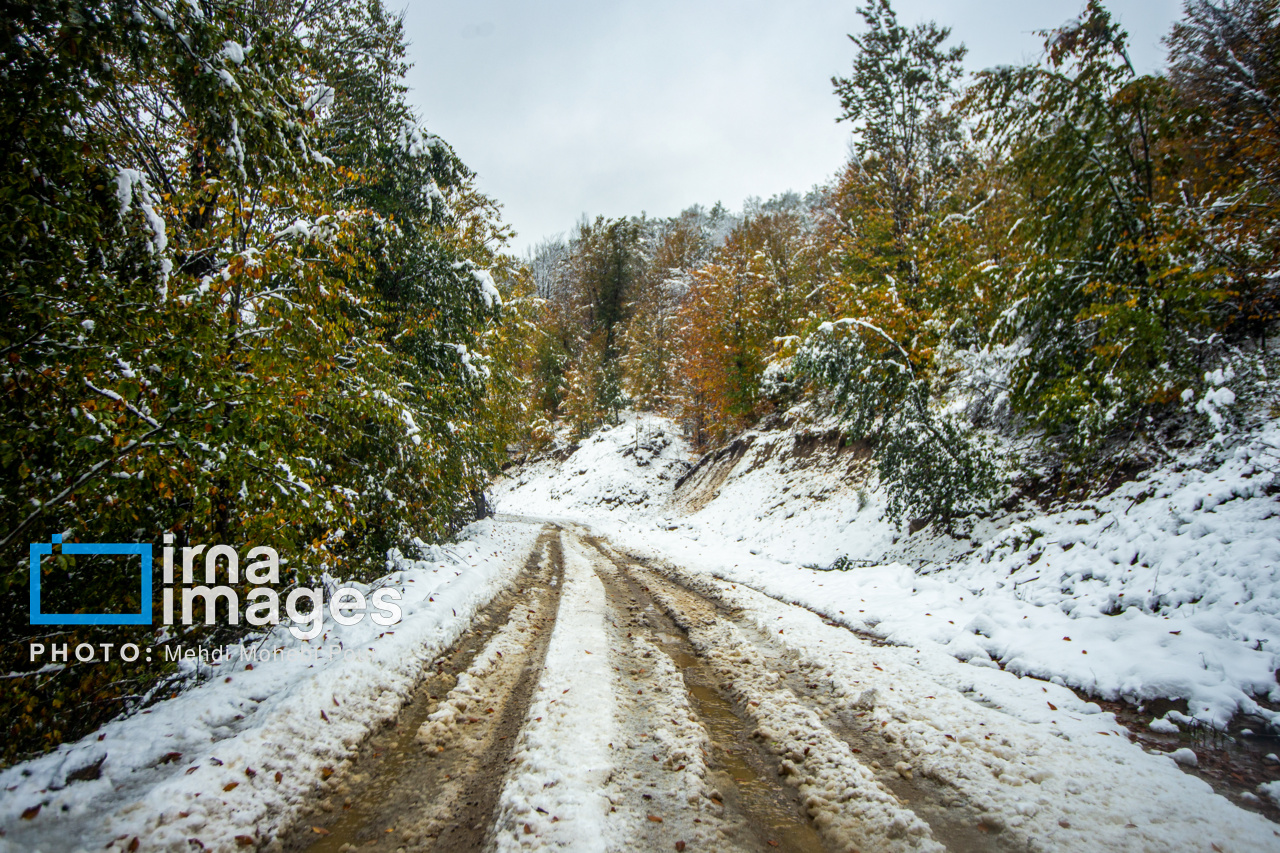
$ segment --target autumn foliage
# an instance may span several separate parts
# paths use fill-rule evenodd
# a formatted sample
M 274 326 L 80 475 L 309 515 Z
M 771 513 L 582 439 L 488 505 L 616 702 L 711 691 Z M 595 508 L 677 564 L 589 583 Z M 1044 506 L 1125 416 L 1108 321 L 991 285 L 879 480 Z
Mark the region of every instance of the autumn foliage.
M 850 158 L 829 183 L 804 194 L 749 201 L 739 214 L 693 208 L 672 219 L 632 218 L 631 273 L 607 347 L 583 312 L 592 286 L 569 272 L 543 295 L 556 310 L 560 359 L 539 387 L 561 383 L 563 396 L 543 394 L 545 423 L 568 417 L 579 433 L 612 416 L 574 399 L 621 393 L 632 407 L 661 410 L 680 419 L 697 447 L 718 444 L 777 409 L 808 399 L 841 415 L 846 430 L 874 446 L 894 518 L 951 523 L 996 501 L 1009 480 L 1042 480 L 1061 490 L 1102 487 L 1116 474 L 1164 457 L 1170 444 L 1202 442 L 1233 428 L 1233 401 L 1248 394 L 1244 377 L 1266 373 L 1266 339 L 1277 315 L 1278 39 L 1277 4 L 1270 0 L 1192 1 L 1170 35 L 1167 73 L 1140 75 L 1127 59 L 1128 37 L 1100 2 L 1089 2 L 1078 19 L 1044 33 L 1043 59 L 962 78 L 965 52 L 942 26 L 901 24 L 888 0 L 867 0 L 850 75 L 831 81 L 853 133 Z M 554 248 L 561 270 L 571 270 L 602 228 L 617 227 L 599 220 Z M 996 440 L 1025 449 L 997 467 L 989 450 Z

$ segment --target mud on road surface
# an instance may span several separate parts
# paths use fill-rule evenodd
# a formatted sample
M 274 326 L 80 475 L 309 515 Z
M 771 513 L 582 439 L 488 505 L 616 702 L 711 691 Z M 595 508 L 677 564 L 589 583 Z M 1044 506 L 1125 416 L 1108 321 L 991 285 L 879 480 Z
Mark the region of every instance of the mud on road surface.
M 456 647 L 440 658 L 395 721 L 363 747 L 360 757 L 287 840 L 286 849 L 331 853 L 350 850 L 433 851 L 514 849 L 547 843 L 577 847 L 583 839 L 558 835 L 558 804 L 580 829 L 585 815 L 598 811 L 591 834 L 601 849 L 722 849 L 752 851 L 818 851 L 851 849 L 938 850 L 929 823 L 918 818 L 854 760 L 847 744 L 836 737 L 732 624 L 732 613 L 578 531 L 547 528 L 514 584 L 486 608 Z M 576 744 L 572 730 L 602 733 L 597 772 L 588 792 L 574 792 L 546 741 L 565 741 L 558 761 L 589 764 L 587 739 Z M 571 689 L 588 687 L 574 661 L 596 655 L 595 687 L 608 693 L 572 709 Z M 548 648 L 559 631 L 572 657 L 547 669 Z M 767 733 L 767 724 L 797 726 L 798 735 L 782 739 Z M 819 786 L 803 769 L 806 762 L 824 768 Z M 553 729 L 557 703 L 567 729 Z M 573 601 L 561 601 L 566 584 L 575 590 Z M 991 849 L 989 837 L 984 847 L 961 843 L 956 849 Z M 597 610 L 597 635 L 591 636 L 593 605 Z
M 804 665 L 777 648 L 760 632 L 742 625 L 735 612 L 594 539 L 590 542 L 612 563 L 618 576 L 627 582 L 634 600 L 647 601 L 646 619 L 657 627 L 656 638 L 682 667 L 685 681 L 712 735 L 717 757 L 730 766 L 744 759 L 753 772 L 747 780 L 728 772 L 737 798 L 746 798 L 747 816 L 786 816 L 772 825 L 782 847 L 799 850 L 828 848 L 870 850 L 941 849 L 939 842 L 954 851 L 994 851 L 1008 848 L 957 789 L 902 769 L 902 758 L 879 734 L 831 712 L 820 684 L 810 680 Z
M 370 851 L 482 849 L 511 749 L 522 724 L 544 658 L 558 606 L 563 565 L 558 534 L 551 529 L 543 534 L 513 584 L 479 613 L 472 628 L 450 651 L 440 657 L 395 721 L 365 744 L 344 779 L 340 780 L 285 841 L 285 849 L 327 853 L 356 849 Z
M 350 768 L 325 785 L 326 795 L 285 841 L 285 849 L 335 853 L 350 851 L 672 850 L 767 851 L 969 851 L 1101 849 L 1064 819 L 1046 824 L 1059 834 L 1052 842 L 1008 815 L 1020 814 L 971 780 L 1015 766 L 988 767 L 987 742 L 970 756 L 955 737 L 938 735 L 948 756 L 901 735 L 903 722 L 885 715 L 883 693 L 854 686 L 827 654 L 807 654 L 789 646 L 755 615 L 736 609 L 757 607 L 725 585 L 631 557 L 578 527 L 548 525 L 518 577 L 478 617 L 470 632 L 434 665 L 396 721 L 370 740 Z M 1113 807 L 1104 791 L 1097 808 L 1109 815 Z M 880 673 L 867 672 L 883 690 L 893 691 Z

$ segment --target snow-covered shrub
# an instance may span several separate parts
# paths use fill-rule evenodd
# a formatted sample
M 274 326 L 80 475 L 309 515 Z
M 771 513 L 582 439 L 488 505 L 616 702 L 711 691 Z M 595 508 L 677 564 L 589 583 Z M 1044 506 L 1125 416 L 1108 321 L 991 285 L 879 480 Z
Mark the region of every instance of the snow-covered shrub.
M 848 335 L 838 334 L 834 324 L 826 324 L 802 344 L 792 363 L 795 376 L 811 378 L 834 393 L 835 405 L 853 439 L 872 441 L 880 481 L 888 497 L 886 512 L 893 523 L 919 518 L 951 529 L 956 519 L 984 509 L 999 492 L 999 473 L 989 450 L 962 414 L 943 410 L 932 392 L 930 379 L 917 374 L 906 354 L 881 331 L 867 323 L 851 320 L 842 322 L 856 330 Z

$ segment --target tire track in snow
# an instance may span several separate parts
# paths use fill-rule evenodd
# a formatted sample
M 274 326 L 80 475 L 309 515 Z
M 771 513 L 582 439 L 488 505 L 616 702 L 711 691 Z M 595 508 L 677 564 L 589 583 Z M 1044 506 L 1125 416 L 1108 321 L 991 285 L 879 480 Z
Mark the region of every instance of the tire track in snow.
M 827 729 L 857 756 L 857 761 L 873 774 L 877 782 L 931 827 L 934 837 L 955 853 L 983 853 L 1023 849 L 1026 839 L 1013 832 L 1003 836 L 1004 821 L 987 813 L 988 805 L 982 797 L 975 803 L 967 797 L 955 779 L 930 773 L 931 766 L 923 764 L 924 774 L 918 773 L 918 757 L 900 749 L 894 740 L 887 739 L 874 710 L 878 693 L 873 689 L 852 689 L 843 683 L 839 689 L 831 683 L 831 661 L 821 655 L 801 655 L 767 631 L 772 625 L 757 619 L 754 625 L 743 622 L 741 610 L 725 602 L 717 593 L 723 590 L 698 579 L 666 576 L 662 579 L 675 585 L 682 594 L 696 597 L 719 618 L 733 622 L 760 656 L 760 666 L 778 677 L 776 681 L 816 714 Z M 851 631 L 862 642 L 877 648 L 886 644 Z M 801 605 L 773 600 L 778 606 L 813 613 Z M 745 584 L 735 585 L 764 600 L 767 595 Z M 612 559 L 637 564 L 615 553 Z M 644 566 L 640 571 L 652 576 L 655 570 Z
M 749 797 L 726 772 L 709 773 L 707 761 L 713 746 L 704 723 L 706 703 L 693 701 L 680 670 L 645 617 L 658 616 L 650 601 L 616 570 L 608 555 L 566 530 L 564 591 L 544 670 L 504 788 L 494 838 L 498 851 L 557 849 L 613 851 L 711 849 L 764 853 L 773 849 L 802 853 L 827 850 L 789 791 L 776 782 L 776 766 L 770 764 L 759 777 L 741 761 L 733 767 L 769 794 Z M 725 711 L 742 743 L 753 749 L 732 710 Z M 775 794 L 792 813 L 780 815 L 769 798 Z M 680 630 L 661 616 L 666 632 Z
M 764 657 L 742 633 L 699 596 L 632 563 L 627 568 L 648 590 L 661 607 L 686 633 L 699 654 L 715 668 L 724 689 L 736 698 L 756 727 L 755 735 L 778 757 L 780 773 L 798 789 L 808 813 L 828 844 L 835 848 L 886 851 L 944 851 L 944 846 L 934 839 L 929 825 L 903 804 L 857 760 L 850 748 L 826 727 L 817 713 L 796 697 L 769 668 Z
M 793 666 L 812 702 L 825 709 L 831 728 L 855 743 L 875 745 L 873 752 L 896 759 L 918 778 L 934 781 L 948 792 L 943 799 L 978 817 L 989 838 L 987 849 L 1025 849 L 1031 851 L 1161 850 L 1280 851 L 1280 831 L 1268 821 L 1210 793 L 1206 784 L 1175 769 L 1165 755 L 1150 755 L 1111 732 L 1067 734 L 1051 726 L 1032 724 L 978 702 L 912 664 L 920 650 L 897 647 L 877 647 L 807 609 L 735 582 L 689 575 L 674 566 L 661 571 L 675 590 L 687 590 L 732 612 L 744 633 L 757 636 L 757 651 L 781 671 Z M 939 815 L 937 808 L 921 808 L 922 815 Z
M 642 823 L 630 832 L 637 849 L 664 850 L 685 842 L 694 849 L 803 852 L 829 849 L 810 823 L 794 791 L 779 782 L 776 762 L 750 735 L 754 727 L 744 722 L 731 703 L 712 686 L 714 677 L 675 624 L 657 608 L 649 594 L 597 540 L 586 538 L 599 554 L 596 564 L 613 607 L 622 693 L 633 707 L 623 727 L 630 729 L 630 760 L 621 769 L 622 784 L 649 801 L 646 808 L 664 818 L 664 824 Z

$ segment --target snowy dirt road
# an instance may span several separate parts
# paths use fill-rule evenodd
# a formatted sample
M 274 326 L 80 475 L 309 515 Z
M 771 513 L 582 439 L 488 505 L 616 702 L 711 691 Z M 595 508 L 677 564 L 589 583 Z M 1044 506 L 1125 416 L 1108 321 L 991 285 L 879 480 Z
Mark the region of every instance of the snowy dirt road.
M 1179 773 L 1114 733 L 1098 733 L 1116 748 L 1105 750 L 1015 718 L 916 672 L 900 656 L 812 613 L 742 586 L 684 572 L 679 567 L 636 558 L 582 527 L 548 524 L 517 580 L 478 616 L 471 630 L 440 658 L 395 723 L 371 738 L 349 771 L 285 842 L 286 849 L 319 851 L 588 850 L 902 851 L 1071 850 L 1280 850 L 1272 824 L 1196 787 L 1205 784 Z M 1182 807 L 1191 793 L 1200 807 Z

